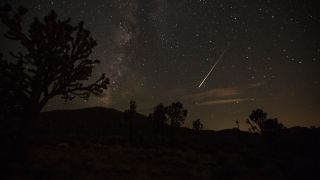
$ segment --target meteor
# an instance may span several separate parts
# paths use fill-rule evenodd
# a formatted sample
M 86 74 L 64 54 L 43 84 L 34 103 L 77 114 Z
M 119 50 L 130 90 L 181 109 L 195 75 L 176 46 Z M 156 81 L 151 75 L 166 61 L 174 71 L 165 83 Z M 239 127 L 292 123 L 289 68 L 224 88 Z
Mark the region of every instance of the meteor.
M 226 51 L 225 49 L 219 57 L 215 64 L 214 64 L 210 70 L 201 82 L 198 87 L 198 88 L 202 88 L 201 87 L 211 73 L 219 62 L 223 57 Z

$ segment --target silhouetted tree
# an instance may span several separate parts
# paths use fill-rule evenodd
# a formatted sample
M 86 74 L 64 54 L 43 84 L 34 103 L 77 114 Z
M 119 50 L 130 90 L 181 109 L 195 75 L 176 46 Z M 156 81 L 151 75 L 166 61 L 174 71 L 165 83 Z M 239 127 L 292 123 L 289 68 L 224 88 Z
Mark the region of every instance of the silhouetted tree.
M 285 128 L 283 124 L 278 122 L 278 119 L 276 118 L 272 119 L 267 119 L 264 123 L 264 132 L 272 132 L 279 131 Z
M 91 37 L 90 31 L 84 28 L 84 23 L 81 22 L 76 25 L 72 25 L 70 19 L 62 20 L 58 20 L 56 12 L 52 11 L 41 20 L 35 17 L 28 28 L 24 29 L 23 17 L 28 11 L 23 6 L 14 11 L 10 5 L 6 5 L 0 8 L 0 20 L 6 27 L 7 31 L 4 35 L 5 38 L 18 42 L 22 47 L 21 51 L 15 52 L 10 52 L 9 59 L 0 58 L 0 73 L 1 117 L 8 118 L 14 114 L 20 116 L 20 131 L 21 147 L 17 149 L 25 149 L 24 154 L 28 154 L 27 150 L 28 146 L 27 139 L 32 121 L 36 119 L 43 108 L 50 99 L 60 95 L 66 102 L 76 97 L 88 99 L 91 94 L 95 95 L 99 95 L 106 89 L 109 81 L 103 73 L 97 80 L 90 82 L 86 81 L 91 77 L 94 65 L 99 63 L 99 60 L 90 58 L 93 49 L 97 44 L 95 40 Z M 23 160 L 24 163 L 29 160 Z M 27 159 L 27 155 L 23 156 Z
M 129 110 L 134 113 L 136 113 L 136 107 L 137 109 L 136 102 L 132 100 L 130 102 L 130 109 Z
M 1 58 L 1 70 L 0 74 L 1 78 L 1 83 L 5 81 L 0 88 L 2 92 L 10 93 L 13 92 L 22 96 L 24 101 L 19 102 L 25 111 L 28 120 L 35 118 L 51 98 L 60 95 L 67 101 L 77 97 L 88 99 L 91 94 L 98 95 L 102 93 L 109 83 L 109 81 L 104 74 L 92 83 L 83 83 L 91 77 L 93 68 L 95 64 L 99 63 L 99 60 L 90 58 L 93 49 L 97 44 L 95 40 L 91 37 L 90 31 L 84 28 L 83 21 L 76 25 L 72 25 L 70 19 L 62 20 L 58 20 L 56 13 L 52 11 L 41 20 L 35 17 L 26 32 L 22 26 L 23 15 L 27 14 L 27 8 L 19 7 L 17 11 L 12 10 L 11 5 L 6 5 L 0 9 L 0 17 L 1 21 L 8 29 L 4 36 L 9 39 L 19 42 L 25 51 L 15 53 L 11 51 L 10 55 L 15 60 L 9 61 Z
M 254 132 L 264 133 L 268 132 L 272 132 L 280 130 L 284 128 L 283 124 L 278 122 L 277 118 L 273 119 L 267 119 L 267 113 L 266 113 L 261 109 L 255 109 L 257 110 L 253 110 L 251 114 L 249 115 L 249 119 L 247 120 L 247 124 L 249 124 L 249 131 Z
M 180 102 L 176 102 L 167 107 L 167 114 L 169 118 L 170 122 L 171 132 L 171 140 L 173 143 L 174 137 L 174 132 L 176 128 L 181 126 L 181 124 L 183 124 L 188 112 L 183 106 L 184 105 Z
M 201 119 L 196 119 L 198 120 L 194 120 L 193 123 L 192 122 L 195 138 L 195 140 L 198 141 L 200 135 L 200 131 L 203 129 L 203 125 L 200 120 Z
M 255 109 L 257 110 L 253 110 L 251 114 L 249 115 L 249 119 L 247 121 L 248 125 L 249 123 L 250 128 L 249 130 L 253 132 L 259 132 L 263 131 L 264 120 L 265 121 L 267 117 L 267 114 L 261 109 Z
M 182 123 L 183 124 L 188 112 L 183 106 L 184 105 L 180 102 L 176 102 L 167 107 L 167 113 L 170 119 L 170 126 L 173 127 L 180 127 Z
M 155 124 L 155 128 L 156 134 L 161 136 L 162 142 L 164 142 L 165 134 L 165 126 L 168 121 L 167 114 L 167 108 L 161 103 L 155 107 L 154 110 L 154 111 L 151 115 L 153 120 Z

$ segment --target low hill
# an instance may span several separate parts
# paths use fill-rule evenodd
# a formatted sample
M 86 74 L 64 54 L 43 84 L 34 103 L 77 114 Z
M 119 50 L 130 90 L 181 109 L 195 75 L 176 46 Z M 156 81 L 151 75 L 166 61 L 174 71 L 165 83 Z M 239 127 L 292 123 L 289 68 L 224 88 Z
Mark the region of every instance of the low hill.
M 91 108 L 70 110 L 58 110 L 45 112 L 41 113 L 39 121 L 34 132 L 57 137 L 89 137 L 110 136 L 123 137 L 134 136 L 144 140 L 155 138 L 156 125 L 144 115 L 137 113 L 132 122 L 132 124 L 125 120 L 124 112 L 115 109 L 99 107 L 95 107 Z M 259 142 L 260 135 L 242 131 L 235 129 L 226 129 L 220 131 L 206 130 L 201 132 L 201 138 L 198 140 L 200 144 L 205 144 L 205 146 L 213 146 L 238 145 L 240 146 L 244 143 L 251 145 Z M 266 137 L 276 139 L 284 144 L 288 142 L 292 144 L 299 144 L 319 142 L 320 132 L 320 128 L 309 129 L 311 128 L 297 127 L 287 128 L 275 137 Z M 193 130 L 186 128 L 179 128 L 175 130 L 177 140 L 182 143 L 193 143 L 194 139 L 194 135 Z M 164 132 L 166 135 L 170 135 L 170 130 L 168 126 L 166 126 Z M 130 128 L 132 128 L 132 133 L 130 134 Z
M 119 135 L 125 133 L 128 128 L 128 123 L 125 119 L 124 112 L 119 111 L 115 109 L 99 107 L 94 107 L 92 108 L 79 109 L 71 110 L 57 110 L 45 112 L 41 113 L 37 127 L 37 132 L 46 133 L 51 133 L 55 134 L 59 133 L 73 135 L 98 135 L 96 136 L 105 135 Z M 152 127 L 152 122 L 147 119 L 147 117 L 141 114 L 137 113 L 133 119 L 134 123 L 133 127 L 138 134 L 145 133 L 148 131 L 148 127 Z

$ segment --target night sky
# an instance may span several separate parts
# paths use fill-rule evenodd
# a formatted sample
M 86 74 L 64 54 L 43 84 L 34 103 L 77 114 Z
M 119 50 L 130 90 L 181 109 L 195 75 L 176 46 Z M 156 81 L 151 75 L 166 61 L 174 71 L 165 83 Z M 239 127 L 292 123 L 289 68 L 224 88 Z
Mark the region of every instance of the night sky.
M 314 1 L 292 0 L 158 0 L 52 0 L 10 0 L 9 3 L 14 6 L 22 5 L 30 10 L 25 19 L 28 23 L 34 16 L 43 17 L 53 8 L 61 19 L 71 17 L 74 24 L 83 20 L 87 29 L 91 31 L 98 44 L 92 56 L 101 60 L 101 64 L 95 67 L 93 78 L 97 78 L 104 71 L 111 81 L 108 91 L 101 96 L 92 98 L 86 102 L 80 99 L 66 103 L 60 98 L 53 99 L 47 106 L 45 110 L 79 108 L 97 106 L 111 107 L 121 110 L 127 109 L 130 99 L 137 101 L 137 111 L 147 115 L 152 111 L 154 106 L 161 102 L 168 106 L 171 102 L 181 101 L 189 111 L 187 121 L 185 125 L 190 127 L 191 121 L 200 118 L 203 122 L 206 129 L 219 129 L 232 128 L 236 126 L 235 121 L 239 120 L 241 129 L 248 129 L 245 120 L 254 108 L 263 108 L 268 114 L 270 118 L 277 117 L 286 127 L 320 125 L 320 35 L 320 6 Z M 18 49 L 16 44 L 1 38 L 1 52 Z M 198 87 L 220 56 L 221 58 L 200 88 Z M 0 29 L 1 35 L 6 31 L 2 24 Z M 6 2 L 1 0 L 1 5 Z

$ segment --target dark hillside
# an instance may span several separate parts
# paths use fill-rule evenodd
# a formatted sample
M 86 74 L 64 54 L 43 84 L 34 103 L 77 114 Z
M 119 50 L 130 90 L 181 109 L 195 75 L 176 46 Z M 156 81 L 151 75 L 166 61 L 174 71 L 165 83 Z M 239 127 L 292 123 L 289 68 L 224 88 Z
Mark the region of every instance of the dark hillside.
M 37 123 L 35 132 L 43 135 L 54 136 L 62 138 L 65 137 L 88 137 L 111 136 L 125 136 L 128 129 L 128 124 L 124 118 L 124 113 L 115 109 L 99 107 L 92 108 L 81 109 L 71 110 L 58 110 L 46 112 L 41 113 L 38 123 Z M 145 116 L 137 113 L 135 116 L 133 126 L 135 135 L 140 136 L 150 133 L 150 127 L 152 127 L 152 122 L 147 120 Z

